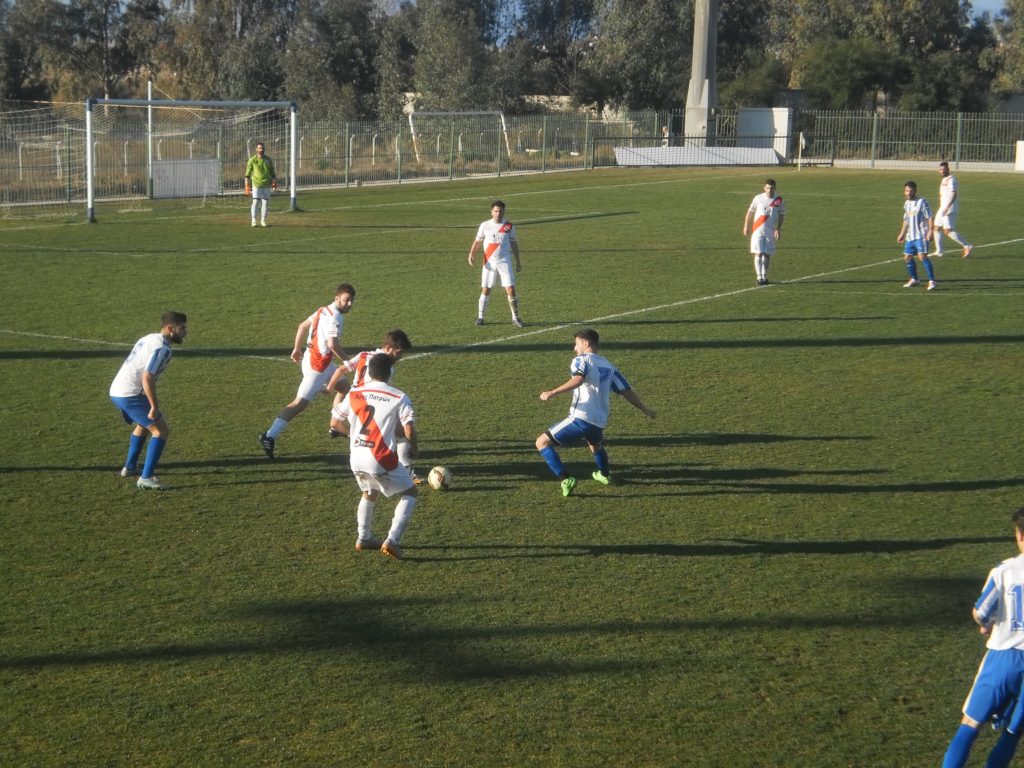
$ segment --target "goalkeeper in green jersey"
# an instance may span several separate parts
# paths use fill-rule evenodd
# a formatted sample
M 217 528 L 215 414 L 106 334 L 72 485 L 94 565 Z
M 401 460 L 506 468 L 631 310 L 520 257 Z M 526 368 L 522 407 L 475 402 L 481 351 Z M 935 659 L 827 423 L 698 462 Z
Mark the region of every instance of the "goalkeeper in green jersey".
M 275 168 L 272 159 L 265 155 L 265 145 L 261 142 L 256 144 L 256 154 L 248 159 L 245 174 L 245 192 L 247 196 L 251 195 L 252 199 L 251 210 L 251 227 L 257 227 L 257 212 L 260 212 L 259 226 L 266 227 L 271 191 L 276 190 L 278 186 Z

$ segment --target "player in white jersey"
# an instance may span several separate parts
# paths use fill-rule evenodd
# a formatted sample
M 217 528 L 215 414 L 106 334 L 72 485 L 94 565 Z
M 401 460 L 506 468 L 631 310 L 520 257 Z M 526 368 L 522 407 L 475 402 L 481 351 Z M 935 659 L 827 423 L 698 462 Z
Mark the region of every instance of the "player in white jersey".
M 119 409 L 126 423 L 135 425 L 130 435 L 128 453 L 121 472 L 122 477 L 134 476 L 148 433 L 152 435 L 137 485 L 141 489 L 160 490 L 164 488 L 154 473 L 169 436 L 169 426 L 158 404 L 157 381 L 172 358 L 172 344 L 181 344 L 187 334 L 187 317 L 182 312 L 169 311 L 161 318 L 161 331 L 143 337 L 137 341 L 115 377 L 109 389 L 109 397 Z
M 964 705 L 961 723 L 945 754 L 943 768 L 959 768 L 966 764 L 970 750 L 983 724 L 990 721 L 1004 729 L 989 755 L 986 767 L 1009 766 L 1024 728 L 1024 702 L 1021 698 L 1024 675 L 1024 507 L 1012 515 L 1015 539 L 1019 555 L 1002 562 L 991 571 L 971 614 L 982 636 L 987 637 L 986 652 Z
M 959 245 L 962 249 L 962 258 L 968 258 L 973 250 L 973 245 L 966 242 L 956 230 L 956 221 L 959 205 L 958 182 L 956 177 L 952 175 L 947 160 L 939 163 L 939 170 L 942 178 L 940 184 L 939 196 L 940 200 L 934 223 L 935 256 L 943 257 L 942 238 L 943 233 Z
M 354 548 L 358 551 L 378 549 L 384 554 L 398 559 L 402 558 L 401 537 L 412 515 L 417 499 L 417 492 L 410 468 L 399 461 L 397 448 L 399 432 L 410 445 L 412 458 L 417 454 L 417 436 L 413 406 L 408 396 L 388 383 L 394 366 L 394 358 L 385 354 L 376 354 L 368 361 L 366 382 L 351 388 L 336 411 L 337 415 L 348 424 L 350 439 L 350 466 L 362 494 L 357 510 L 358 533 Z M 383 541 L 375 537 L 372 530 L 375 507 L 380 494 L 389 497 L 400 494 L 388 536 Z
M 475 323 L 478 327 L 484 325 L 484 316 L 489 300 L 491 290 L 499 279 L 505 290 L 515 326 L 522 328 L 524 324 L 519 313 L 519 305 L 516 290 L 516 273 L 521 272 L 521 262 L 516 230 L 513 224 L 505 219 L 505 202 L 496 199 L 491 206 L 491 219 L 481 223 L 469 251 L 468 262 L 473 267 L 477 250 L 483 245 L 483 263 L 481 283 L 482 288 L 478 303 L 478 316 Z M 514 272 L 512 262 L 514 258 Z
M 331 438 L 340 437 L 344 431 L 338 408 L 350 387 L 346 374 L 352 373 L 352 386 L 360 386 L 365 382 L 368 361 L 376 354 L 385 354 L 391 356 L 396 363 L 413 347 L 408 336 L 402 329 L 393 329 L 387 333 L 380 347 L 372 351 L 364 351 L 340 365 L 328 385 L 328 390 L 336 392 L 328 433 Z M 399 435 L 398 444 L 398 451 L 400 462 L 410 468 L 415 482 L 420 485 L 423 481 L 411 467 L 412 457 L 410 453 L 410 444 Z
M 327 390 L 327 386 L 338 367 L 334 360 L 335 356 L 341 361 L 345 356 L 341 343 L 344 315 L 348 313 L 354 304 L 355 290 L 351 284 L 343 283 L 338 286 L 332 303 L 318 309 L 300 323 L 297 329 L 291 359 L 301 365 L 303 376 L 295 398 L 279 412 L 269 428 L 258 436 L 258 440 L 266 455 L 273 460 L 276 439 L 295 416 L 303 412 L 316 395 Z
M 904 284 L 905 288 L 915 287 L 919 285 L 915 257 L 922 263 L 928 276 L 928 285 L 927 290 L 932 291 L 937 287 L 933 265 L 928 255 L 928 241 L 932 238 L 933 228 L 932 212 L 926 200 L 918 196 L 916 181 L 907 181 L 904 186 L 904 210 L 902 223 L 896 242 L 904 244 L 904 260 L 910 279 Z
M 775 253 L 777 240 L 780 238 L 786 210 L 782 197 L 776 194 L 776 181 L 770 178 L 765 181 L 762 193 L 754 197 L 744 217 L 743 236 L 750 235 L 750 251 L 753 255 L 754 266 L 756 277 L 756 286 L 769 285 L 768 272 L 771 256 Z
M 564 446 L 581 440 L 586 442 L 593 455 L 597 469 L 592 475 L 593 479 L 607 486 L 611 478 L 607 452 L 603 445 L 603 432 L 608 422 L 610 406 L 610 395 L 613 391 L 653 420 L 657 413 L 645 405 L 616 367 L 598 352 L 599 334 L 591 328 L 577 332 L 574 336 L 574 351 L 576 355 L 570 365 L 570 379 L 558 387 L 540 393 L 540 400 L 545 401 L 556 395 L 567 392 L 573 392 L 569 416 L 542 433 L 536 440 L 536 448 L 560 482 L 563 496 L 570 496 L 577 484 L 577 480 L 569 475 L 556 450 L 556 446 Z

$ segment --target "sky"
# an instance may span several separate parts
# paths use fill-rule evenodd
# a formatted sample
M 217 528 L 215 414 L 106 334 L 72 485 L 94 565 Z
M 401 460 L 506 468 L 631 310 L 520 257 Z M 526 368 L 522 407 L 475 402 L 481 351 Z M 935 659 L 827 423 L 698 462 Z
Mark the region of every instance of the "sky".
M 1004 0 L 972 0 L 971 4 L 975 15 L 979 15 L 984 12 L 988 12 L 993 16 L 997 15 L 1004 7 Z

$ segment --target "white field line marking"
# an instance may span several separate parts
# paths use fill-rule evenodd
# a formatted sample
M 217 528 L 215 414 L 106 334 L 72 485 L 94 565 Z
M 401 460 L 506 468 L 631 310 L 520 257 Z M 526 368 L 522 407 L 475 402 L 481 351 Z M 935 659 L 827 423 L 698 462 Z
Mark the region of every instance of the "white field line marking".
M 442 354 L 453 353 L 512 340 L 564 330 L 573 327 L 597 323 L 730 297 L 765 289 L 757 285 L 744 288 L 621 312 L 571 323 L 565 323 L 516 334 L 448 347 L 435 351 L 404 356 L 403 361 L 428 358 Z M 107 346 L 131 347 L 132 342 L 116 342 L 5 329 L 0 329 L 0 334 L 40 339 L 70 341 L 77 343 Z M 777 285 L 791 284 L 878 267 L 901 261 L 902 256 L 871 263 L 852 266 L 837 270 L 807 275 L 778 283 Z M 277 362 L 292 362 L 289 357 L 281 357 L 254 355 L 236 355 L 244 359 L 267 360 Z M 976 249 L 1024 242 L 1024 237 L 990 244 L 976 245 Z M 224 356 L 235 356 L 225 351 Z

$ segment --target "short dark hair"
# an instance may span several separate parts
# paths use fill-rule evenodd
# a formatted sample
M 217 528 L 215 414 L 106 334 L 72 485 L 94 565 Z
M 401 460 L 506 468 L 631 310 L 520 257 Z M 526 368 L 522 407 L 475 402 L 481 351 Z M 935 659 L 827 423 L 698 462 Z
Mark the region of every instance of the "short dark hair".
M 1021 507 L 1013 513 L 1011 519 L 1014 524 L 1016 529 L 1024 532 L 1024 507 Z
M 391 355 L 380 353 L 372 356 L 368 363 L 367 368 L 369 377 L 377 381 L 386 382 L 390 379 L 394 363 L 394 359 Z
M 346 283 L 342 283 L 338 285 L 335 293 L 336 297 L 338 295 L 347 293 L 354 299 L 356 295 L 356 289 L 350 284 Z
M 402 329 L 393 329 L 387 333 L 381 346 L 388 346 L 405 352 L 412 348 L 412 344 L 407 334 Z
M 770 185 L 774 187 L 777 186 L 776 180 L 773 178 L 768 178 L 765 180 L 765 184 Z
M 575 332 L 574 338 L 586 340 L 590 345 L 592 347 L 596 348 L 599 343 L 599 336 L 598 332 L 592 329 L 586 329 Z
M 165 327 L 169 325 L 183 325 L 187 323 L 187 318 L 184 312 L 173 311 L 166 311 L 161 318 L 161 327 Z
M 495 207 L 495 206 L 499 207 L 504 210 L 506 208 L 506 204 L 501 199 L 494 199 L 491 204 L 491 208 Z
M 916 194 L 917 190 L 917 185 L 915 181 L 909 181 L 905 182 L 904 187 L 908 187 L 912 189 L 915 194 Z
M 949 162 L 947 161 L 942 161 L 938 163 L 939 167 L 945 168 L 947 171 L 949 168 Z

